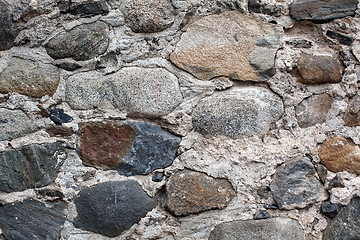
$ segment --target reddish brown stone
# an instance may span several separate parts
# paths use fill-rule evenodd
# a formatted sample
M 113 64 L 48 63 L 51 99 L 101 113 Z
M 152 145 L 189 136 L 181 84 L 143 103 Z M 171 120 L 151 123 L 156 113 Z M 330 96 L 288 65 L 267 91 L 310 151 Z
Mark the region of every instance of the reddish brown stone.
M 70 136 L 74 133 L 72 129 L 61 125 L 54 125 L 46 129 L 46 131 L 51 137 L 60 136 Z
M 217 179 L 210 177 L 205 174 L 188 170 L 180 171 L 171 176 L 166 186 L 167 208 L 177 216 L 187 215 L 213 209 L 222 209 L 227 206 L 235 195 L 235 193 L 229 181 L 225 179 Z
M 341 82 L 343 72 L 344 68 L 340 60 L 330 56 L 313 55 L 302 53 L 297 65 L 297 67 L 292 74 L 297 77 L 297 79 L 300 83 L 307 84 L 315 84 L 332 83 L 336 83 Z
M 118 166 L 121 160 L 126 154 L 132 144 L 136 134 L 132 127 L 126 124 L 118 126 L 114 121 L 105 123 L 87 123 L 81 126 L 80 133 L 80 156 L 81 154 L 83 164 L 105 169 L 114 168 Z
M 342 137 L 334 137 L 332 138 L 328 138 L 320 147 L 318 151 L 319 156 L 321 161 L 330 171 L 334 172 L 347 171 L 356 174 L 360 175 L 360 147 L 358 146 L 350 140 Z
M 357 95 L 349 102 L 348 107 L 345 114 L 343 118 L 344 121 L 346 126 L 350 126 L 351 127 L 356 126 L 360 126 L 360 95 Z

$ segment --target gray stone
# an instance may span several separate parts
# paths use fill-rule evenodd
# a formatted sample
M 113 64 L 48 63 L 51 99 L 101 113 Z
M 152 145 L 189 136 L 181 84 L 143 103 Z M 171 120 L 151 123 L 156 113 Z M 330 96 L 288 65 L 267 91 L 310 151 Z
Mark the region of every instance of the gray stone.
M 7 140 L 9 140 L 23 136 L 29 133 L 35 132 L 37 129 L 37 125 L 31 120 L 29 118 L 25 113 L 19 110 L 9 110 L 4 108 L 0 108 L 0 141 Z
M 0 75 L 0 92 L 3 93 L 15 92 L 32 97 L 39 98 L 46 95 L 52 96 L 56 92 L 60 79 L 60 74 L 58 68 L 50 64 L 45 64 L 39 61 L 26 60 L 19 58 L 15 57 L 9 61 L 8 65 Z
M 337 215 L 341 207 L 342 206 L 338 204 L 334 204 L 329 201 L 325 201 L 321 206 L 321 213 L 326 216 L 332 219 Z
M 328 112 L 331 107 L 333 101 L 331 97 L 327 94 L 322 94 L 318 95 L 313 95 L 310 97 L 305 99 L 297 106 L 296 107 L 296 117 L 298 121 L 300 127 L 304 128 L 308 127 L 325 122 L 326 117 Z
M 74 201 L 75 203 L 78 215 L 74 221 L 74 226 L 89 231 L 99 233 L 106 236 L 113 237 L 120 235 L 124 231 L 128 229 L 133 225 L 141 220 L 147 213 L 149 211 L 156 206 L 156 200 L 148 196 L 136 181 L 131 180 L 129 181 L 107 182 L 98 184 L 81 190 Z
M 0 26 L 1 24 L 0 33 L 0 51 L 6 50 L 12 48 L 14 44 L 14 40 L 18 34 L 19 31 L 16 26 L 12 21 L 10 8 L 6 1 L 0 0 Z
M 52 203 L 48 202 L 45 204 L 35 200 L 28 199 L 21 202 L 17 202 L 3 206 L 0 206 L 0 227 L 6 240 L 30 240 L 28 239 L 37 240 L 55 240 L 60 239 L 62 230 L 66 217 L 67 204 L 62 201 Z
M 161 68 L 146 68 L 131 67 L 127 68 L 123 68 L 115 74 L 111 75 L 110 79 L 113 92 L 115 106 L 119 108 L 127 111 L 129 116 L 142 117 L 148 117 L 152 118 L 159 117 L 166 115 L 173 111 L 183 100 L 180 90 L 177 77 L 171 73 Z
M 66 155 L 63 147 L 59 141 L 55 143 L 49 143 L 38 145 L 28 145 L 17 149 L 5 151 L 0 153 L 0 162 L 2 163 L 0 166 L 0 190 L 7 192 L 22 191 L 31 188 L 46 186 L 54 181 Z
M 270 218 L 270 214 L 265 210 L 257 210 L 254 215 L 253 218 L 255 220 L 266 219 Z
M 250 12 L 261 13 L 269 15 L 277 16 L 277 17 L 281 16 L 281 6 L 261 3 L 255 0 L 249 0 L 248 5 L 248 9 Z
M 354 127 L 355 126 L 360 126 L 360 94 L 359 94 L 355 96 L 349 101 L 348 106 L 344 115 L 343 119 L 345 123 L 346 126 Z
M 224 223 L 217 225 L 210 235 L 209 240 L 248 240 L 252 239 L 261 240 L 267 240 L 271 239 L 276 240 L 304 240 L 304 234 L 303 230 L 298 222 L 294 220 L 287 218 L 270 218 L 272 219 L 258 220 L 254 220 L 236 221 Z
M 73 71 L 82 67 L 82 65 L 81 65 L 77 62 L 72 59 L 59 59 L 54 61 L 54 65 L 65 70 L 69 71 Z
M 135 32 L 143 32 L 147 33 L 158 32 L 163 30 L 169 27 L 173 24 L 175 17 L 175 11 L 171 3 L 171 1 L 167 0 L 123 0 L 120 6 L 121 11 L 124 15 L 127 25 Z
M 303 208 L 307 206 L 316 202 L 321 201 L 324 191 L 323 186 L 320 181 L 316 177 L 316 172 L 314 167 L 310 161 L 306 158 L 301 159 L 289 161 L 279 167 L 276 172 L 273 182 L 270 187 L 275 201 L 280 209 L 286 209 Z
M 337 239 L 346 240 L 355 240 L 359 239 L 360 233 L 360 198 L 353 198 L 349 204 L 341 209 L 339 213 L 334 220 L 330 221 L 324 233 L 324 240 L 339 240 Z
M 236 88 L 221 92 L 216 92 L 211 96 L 204 98 L 198 103 L 193 112 L 193 123 L 196 131 L 204 135 L 225 135 L 235 138 L 243 136 L 258 135 L 265 134 L 269 129 L 272 124 L 280 118 L 283 112 L 283 104 L 281 98 L 264 88 L 256 87 L 244 87 L 242 88 Z
M 109 28 L 106 23 L 100 22 L 95 22 L 93 23 L 85 24 L 77 26 L 70 30 L 65 32 L 60 33 L 54 37 L 50 39 L 46 46 L 46 50 L 49 55 L 55 59 L 66 58 L 72 58 L 75 60 L 88 60 L 97 56 L 104 53 L 108 47 L 109 41 Z

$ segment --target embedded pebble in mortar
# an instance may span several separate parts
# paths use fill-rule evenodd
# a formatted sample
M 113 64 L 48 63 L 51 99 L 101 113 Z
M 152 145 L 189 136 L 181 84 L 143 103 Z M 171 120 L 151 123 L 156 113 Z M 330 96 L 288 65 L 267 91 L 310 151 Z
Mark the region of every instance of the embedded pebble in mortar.
M 77 15 L 81 15 L 81 17 L 91 17 L 95 15 L 100 15 L 98 14 L 104 15 L 108 14 L 110 10 L 110 6 L 108 5 L 106 0 L 102 0 L 98 1 L 92 1 L 72 2 L 70 1 L 68 9 L 63 9 L 66 10 L 62 12 L 69 12 L 72 14 Z
M 360 95 L 358 94 L 351 99 L 346 110 L 346 112 L 343 118 L 344 121 L 346 126 L 352 127 L 356 126 L 360 126 Z

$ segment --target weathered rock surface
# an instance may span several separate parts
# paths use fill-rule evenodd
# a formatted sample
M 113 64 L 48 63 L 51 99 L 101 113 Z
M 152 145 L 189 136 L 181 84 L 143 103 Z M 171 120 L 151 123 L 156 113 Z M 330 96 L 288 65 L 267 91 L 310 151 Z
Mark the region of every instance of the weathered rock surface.
M 204 98 L 198 103 L 193 112 L 193 123 L 196 131 L 204 135 L 223 135 L 235 138 L 243 136 L 256 135 L 260 135 L 266 133 L 269 129 L 271 124 L 278 120 L 281 116 L 283 112 L 283 104 L 281 98 L 264 88 L 256 87 L 242 87 L 244 88 L 231 89 L 228 91 L 216 92 L 211 96 Z
M 328 112 L 331 107 L 333 101 L 331 97 L 327 94 L 322 94 L 318 95 L 313 95 L 310 97 L 305 99 L 297 106 L 296 107 L 296 117 L 298 121 L 300 127 L 304 128 L 308 127 L 325 122 L 326 117 Z
M 286 209 L 303 208 L 311 204 L 316 202 L 321 201 L 324 191 L 323 186 L 320 181 L 316 177 L 316 172 L 314 167 L 310 161 L 306 158 L 302 158 L 304 159 L 290 161 L 284 164 L 278 168 L 274 178 L 273 182 L 270 187 L 272 193 L 275 201 L 280 209 Z
M 343 118 L 345 125 L 348 126 L 352 127 L 356 126 L 360 126 L 360 95 L 357 95 L 351 99 L 346 110 L 346 112 Z
M 183 99 L 181 94 L 177 77 L 164 69 L 158 68 L 146 68 L 131 67 L 127 68 L 124 68 L 112 75 L 110 81 L 112 86 L 114 102 L 115 106 L 127 111 L 129 116 L 154 117 L 159 117 L 168 114 L 172 111 L 181 103 Z
M 16 26 L 12 20 L 11 15 L 11 11 L 9 5 L 5 2 L 7 1 L 0 0 L 0 26 L 1 24 L 0 33 L 0 51 L 6 50 L 12 48 L 14 44 L 14 40 L 18 34 L 19 31 Z
M 321 213 L 326 216 L 332 219 L 333 218 L 337 215 L 339 211 L 341 206 L 338 205 L 340 204 L 334 204 L 329 201 L 325 201 L 321 206 Z
M 156 206 L 156 200 L 148 196 L 136 181 L 130 180 L 131 181 L 106 182 L 83 189 L 79 192 L 75 200 L 76 209 L 78 214 L 74 222 L 75 227 L 94 232 L 111 237 L 119 236 L 124 231 L 128 229 L 146 215 L 148 211 L 149 211 Z
M 277 16 L 281 16 L 281 7 L 276 5 L 265 4 L 260 2 L 258 2 L 255 0 L 250 0 L 248 3 L 248 9 L 250 12 L 261 13 L 269 15 Z
M 360 235 L 360 221 L 359 223 L 360 215 L 360 198 L 353 198 L 347 206 L 342 208 L 336 218 L 332 221 L 330 221 L 324 233 L 324 240 L 339 240 L 337 239 L 349 240 L 358 239 Z
M 35 62 L 35 61 L 21 59 L 21 58 L 14 57 L 9 61 L 8 65 L 0 75 L 0 92 L 3 93 L 15 92 L 32 97 L 36 97 L 38 98 L 47 95 L 52 96 L 55 92 L 58 86 L 60 80 L 60 76 L 59 71 L 56 67 L 50 64 L 45 64 L 39 61 Z
M 61 166 L 65 158 L 65 152 L 60 142 L 49 143 L 38 145 L 28 145 L 18 149 L 5 151 L 0 153 L 0 160 L 2 164 L 0 166 L 0 190 L 6 192 L 22 191 L 31 188 L 46 186 L 54 181 Z
M 72 58 L 76 60 L 88 60 L 99 55 L 104 53 L 108 47 L 109 39 L 109 28 L 106 23 L 100 22 L 95 22 L 93 23 L 80 25 L 75 27 L 69 31 L 64 32 L 60 33 L 51 39 L 46 46 L 46 50 L 49 55 L 55 59 L 66 58 Z
M 40 239 L 55 240 L 60 239 L 61 233 L 66 217 L 67 204 L 65 202 L 61 201 L 54 203 L 47 202 L 47 205 L 38 201 L 30 199 L 27 199 L 22 202 L 18 202 L 11 204 L 0 206 L 0 227 L 6 240 L 19 240 Z
M 19 110 L 9 110 L 4 108 L 0 108 L 0 141 L 6 140 L 10 140 L 15 138 L 23 136 L 29 133 L 35 132 L 37 129 L 37 125 L 31 120 L 29 118 L 25 113 Z
M 360 147 L 356 145 L 352 140 L 341 137 L 334 137 L 332 138 L 327 138 L 325 142 L 322 144 L 318 150 L 320 160 L 330 171 L 334 172 L 347 171 L 354 174 L 360 174 Z
M 209 80 L 218 76 L 225 76 L 236 80 L 263 81 L 275 74 L 274 63 L 276 51 L 279 47 L 279 40 L 281 32 L 275 25 L 264 23 L 258 20 L 250 18 L 236 11 L 230 11 L 219 14 L 207 16 L 202 18 L 189 26 L 186 32 L 182 34 L 181 39 L 177 45 L 175 50 L 170 56 L 171 61 L 179 67 L 191 73 L 196 77 L 202 80 Z
M 299 0 L 295 0 L 290 6 L 290 13 L 291 17 L 297 20 L 325 21 L 333 20 L 334 19 L 349 16 L 354 16 L 357 8 L 358 2 L 357 0 Z
M 125 121 L 123 122 L 91 123 L 84 124 L 80 130 L 80 152 L 84 164 L 105 169 L 116 169 L 119 173 L 124 175 L 147 174 L 156 169 L 160 169 L 170 166 L 175 158 L 181 139 L 173 134 L 163 130 L 159 126 L 147 122 L 133 121 Z
M 168 209 L 176 215 L 181 216 L 197 213 L 213 209 L 221 209 L 225 208 L 236 194 L 228 180 L 224 179 L 217 179 L 210 177 L 205 174 L 188 170 L 180 171 L 172 175 L 166 185 L 166 196 Z
M 62 125 L 60 124 L 65 123 L 67 123 L 72 121 L 73 120 L 71 116 L 65 113 L 64 114 L 64 110 L 59 108 L 53 108 L 50 113 L 50 114 L 49 118 L 56 124 Z
M 101 0 L 97 1 L 83 1 L 79 2 L 63 1 L 59 2 L 58 5 L 60 9 L 61 12 L 64 13 L 70 12 L 71 14 L 78 15 L 78 14 L 82 16 L 83 17 L 89 17 L 100 14 L 105 15 L 110 11 L 110 6 L 108 5 L 106 0 Z
M 175 11 L 171 3 L 171 1 L 167 0 L 124 0 L 120 6 L 120 8 L 125 17 L 126 23 L 133 31 L 138 33 L 142 32 L 147 33 L 158 32 L 163 30 L 171 26 L 175 19 Z
M 338 32 L 329 30 L 326 32 L 326 36 L 330 37 L 329 38 L 337 40 L 339 43 L 344 45 L 351 46 L 353 41 L 353 39 L 352 38 Z
M 342 76 L 344 69 L 341 62 L 336 58 L 330 56 L 318 55 L 314 55 L 302 53 L 297 65 L 294 75 L 298 77 L 297 79 L 300 83 L 307 84 L 315 84 L 332 83 L 336 83 L 341 82 Z
M 254 220 L 236 221 L 224 223 L 217 225 L 210 235 L 209 240 L 222 240 L 226 239 L 241 240 L 250 239 L 265 240 L 274 239 L 289 240 L 304 240 L 304 233 L 301 226 L 297 221 L 287 218 L 270 218 L 272 219 L 258 220 Z

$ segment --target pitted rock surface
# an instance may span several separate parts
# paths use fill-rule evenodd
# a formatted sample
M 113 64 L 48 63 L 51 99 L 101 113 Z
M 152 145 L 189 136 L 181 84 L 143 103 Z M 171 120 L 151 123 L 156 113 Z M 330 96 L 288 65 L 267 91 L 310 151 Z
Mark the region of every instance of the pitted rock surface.
M 346 110 L 346 112 L 343 118 L 344 121 L 346 126 L 352 127 L 356 126 L 360 126 L 360 95 L 357 95 L 351 99 Z
M 275 25 L 261 22 L 261 21 L 248 17 L 236 11 L 230 11 L 219 14 L 207 16 L 202 18 L 189 26 L 186 32 L 182 34 L 181 38 L 174 51 L 170 56 L 171 61 L 179 67 L 191 73 L 196 77 L 202 80 L 209 80 L 218 76 L 225 76 L 233 79 L 247 81 L 263 81 L 275 74 L 274 65 L 276 51 L 279 47 L 279 39 L 282 33 L 280 29 Z
M 124 231 L 130 228 L 136 223 L 140 221 L 147 213 L 149 211 L 156 206 L 156 200 L 148 196 L 137 182 L 132 180 L 127 181 L 117 181 L 101 183 L 81 190 L 75 199 L 75 203 L 78 215 L 74 221 L 74 226 L 85 230 L 94 232 L 111 237 L 115 237 L 119 235 Z
M 14 45 L 14 41 L 19 31 L 18 29 L 12 20 L 11 15 L 12 13 L 8 4 L 4 0 L 0 0 L 0 26 L 1 24 L 0 33 L 0 51 L 6 50 L 12 48 Z
M 283 104 L 281 98 L 264 88 L 256 87 L 242 87 L 244 88 L 232 89 L 228 91 L 216 92 L 212 95 L 201 100 L 194 109 L 193 116 L 193 123 L 196 131 L 204 135 L 223 135 L 237 138 L 242 136 L 261 135 L 268 131 L 272 123 L 276 122 L 281 116 L 283 112 Z

